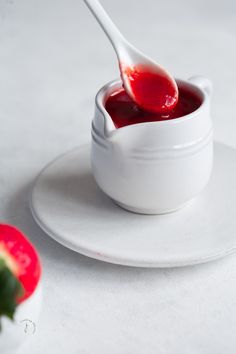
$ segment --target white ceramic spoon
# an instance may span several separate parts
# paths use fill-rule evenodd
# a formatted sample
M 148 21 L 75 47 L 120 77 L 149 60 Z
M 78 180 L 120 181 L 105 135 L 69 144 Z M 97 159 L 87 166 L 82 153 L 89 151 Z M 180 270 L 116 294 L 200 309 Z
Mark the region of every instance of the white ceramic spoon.
M 174 79 L 165 69 L 138 50 L 131 44 L 124 37 L 112 21 L 98 0 L 84 0 L 84 1 L 99 23 L 109 39 L 117 55 L 119 63 L 122 81 L 127 94 L 142 108 L 148 111 L 162 113 L 170 111 L 176 105 L 178 98 L 178 90 L 177 85 Z

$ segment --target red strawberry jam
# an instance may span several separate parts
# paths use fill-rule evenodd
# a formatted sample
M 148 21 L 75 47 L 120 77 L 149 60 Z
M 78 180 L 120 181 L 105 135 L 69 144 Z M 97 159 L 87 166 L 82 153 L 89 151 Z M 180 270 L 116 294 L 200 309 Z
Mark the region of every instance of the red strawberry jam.
M 144 65 L 140 65 L 130 68 L 128 67 L 124 69 L 124 72 L 129 81 L 129 83 L 132 93 L 132 97 L 139 107 L 144 110 L 149 112 L 156 113 L 166 113 L 173 109 L 176 105 L 178 100 L 178 88 L 176 84 L 173 80 L 169 78 L 165 72 L 160 71 L 151 71 L 149 67 Z
M 179 87 L 179 98 L 177 103 L 175 107 L 170 111 L 166 113 L 151 113 L 143 110 L 128 96 L 123 88 L 111 94 L 107 99 L 105 103 L 105 107 L 112 119 L 116 128 L 120 128 L 125 126 L 139 123 L 169 120 L 185 116 L 193 112 L 199 108 L 202 102 L 200 98 L 194 93 L 184 88 Z

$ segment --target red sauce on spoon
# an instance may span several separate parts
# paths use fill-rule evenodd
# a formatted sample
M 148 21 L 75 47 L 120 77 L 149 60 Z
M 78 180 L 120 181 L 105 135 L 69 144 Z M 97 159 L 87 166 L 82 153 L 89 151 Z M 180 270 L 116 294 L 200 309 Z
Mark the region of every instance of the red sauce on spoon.
M 176 105 L 178 100 L 178 88 L 173 78 L 169 77 L 167 73 L 163 70 L 154 71 L 153 68 L 143 65 L 138 65 L 131 68 L 127 67 L 123 68 L 121 64 L 121 71 L 123 72 L 124 80 L 129 83 L 130 90 L 126 90 L 127 92 L 140 108 L 146 111 L 154 113 L 164 113 L 168 112 L 173 109 Z

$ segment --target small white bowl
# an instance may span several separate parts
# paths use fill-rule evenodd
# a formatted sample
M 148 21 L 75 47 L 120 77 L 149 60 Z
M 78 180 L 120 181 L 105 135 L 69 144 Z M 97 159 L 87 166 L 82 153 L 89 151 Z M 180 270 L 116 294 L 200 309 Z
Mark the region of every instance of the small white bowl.
M 42 297 L 42 292 L 41 286 L 40 282 L 33 294 L 26 300 L 17 307 L 14 317 L 14 322 L 4 316 L 1 320 L 2 330 L 0 333 L 0 354 L 13 354 L 19 349 L 26 339 L 35 334 L 37 329 L 37 325 L 38 317 L 40 312 Z
M 121 87 L 121 81 L 117 80 L 107 84 L 97 93 L 95 107 L 95 114 L 92 125 L 92 144 L 91 157 L 93 174 L 99 187 L 121 207 L 134 212 L 148 214 L 158 214 L 167 213 L 179 209 L 202 191 L 208 182 L 212 171 L 213 153 L 212 123 L 210 115 L 210 102 L 211 84 L 208 79 L 200 77 L 194 77 L 187 81 L 177 79 L 178 87 L 184 87 L 193 92 L 201 98 L 202 104 L 197 110 L 186 116 L 170 120 L 135 124 L 116 129 L 110 116 L 104 106 L 106 100 L 109 95 Z

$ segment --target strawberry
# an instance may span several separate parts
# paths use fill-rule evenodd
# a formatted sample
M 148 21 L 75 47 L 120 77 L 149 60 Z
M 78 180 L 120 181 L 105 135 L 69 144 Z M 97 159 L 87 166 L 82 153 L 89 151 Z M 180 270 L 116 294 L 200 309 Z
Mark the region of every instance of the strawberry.
M 22 232 L 12 226 L 4 224 L 0 224 L 0 316 L 6 316 L 12 319 L 17 306 L 28 298 L 29 298 L 36 288 L 40 279 L 41 273 L 41 267 L 39 258 L 36 250 Z

